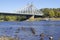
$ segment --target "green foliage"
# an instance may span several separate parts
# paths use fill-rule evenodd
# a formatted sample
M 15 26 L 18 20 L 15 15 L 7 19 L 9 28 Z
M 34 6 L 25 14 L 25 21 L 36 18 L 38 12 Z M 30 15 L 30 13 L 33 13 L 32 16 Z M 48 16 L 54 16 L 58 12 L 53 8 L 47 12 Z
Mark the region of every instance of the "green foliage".
M 49 17 L 54 17 L 55 15 L 54 11 L 52 10 L 50 10 L 49 13 Z
M 49 9 L 47 8 L 43 9 L 41 9 L 44 14 L 44 17 L 48 17 L 49 16 L 48 12 L 49 14 Z
M 4 19 L 4 15 L 0 15 L 0 20 Z
M 17 21 L 22 21 L 26 19 L 26 16 L 17 16 Z
M 4 21 L 4 15 L 0 15 L 0 21 Z
M 59 10 L 56 14 L 56 17 L 60 17 L 60 12 Z
M 50 18 L 55 17 L 60 17 L 60 8 L 45 8 L 43 9 L 39 9 L 44 13 L 44 17 L 52 17 Z
M 0 15 L 0 21 L 4 21 L 2 20 L 9 21 L 22 21 L 26 19 L 26 16 L 22 16 L 12 15 Z
M 6 17 L 5 15 L 5 20 L 8 21 L 16 21 L 17 17 L 17 16 L 10 15 L 12 16 L 7 15 Z

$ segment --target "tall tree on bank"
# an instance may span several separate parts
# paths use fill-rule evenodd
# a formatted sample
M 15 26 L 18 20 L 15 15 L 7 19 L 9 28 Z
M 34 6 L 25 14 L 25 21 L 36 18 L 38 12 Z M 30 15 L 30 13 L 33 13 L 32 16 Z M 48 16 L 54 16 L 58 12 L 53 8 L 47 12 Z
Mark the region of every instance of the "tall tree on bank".
M 53 18 L 55 15 L 54 11 L 52 10 L 50 10 L 49 13 L 49 17 Z

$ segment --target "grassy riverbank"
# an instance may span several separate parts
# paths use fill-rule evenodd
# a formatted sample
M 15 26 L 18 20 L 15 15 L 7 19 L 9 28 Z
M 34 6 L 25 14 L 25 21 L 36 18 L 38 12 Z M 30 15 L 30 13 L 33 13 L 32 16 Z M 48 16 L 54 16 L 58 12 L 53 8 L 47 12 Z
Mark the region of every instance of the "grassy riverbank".
M 38 21 L 43 20 L 49 20 L 56 21 L 60 21 L 60 18 L 36 18 L 34 19 Z

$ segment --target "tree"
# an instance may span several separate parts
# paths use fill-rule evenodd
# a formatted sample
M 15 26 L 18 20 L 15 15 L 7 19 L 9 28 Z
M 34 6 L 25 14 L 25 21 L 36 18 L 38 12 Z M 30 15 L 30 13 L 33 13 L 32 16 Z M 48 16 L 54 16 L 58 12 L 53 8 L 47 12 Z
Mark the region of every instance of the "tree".
M 49 17 L 54 17 L 55 15 L 54 11 L 52 10 L 50 10 L 49 13 Z
M 4 20 L 4 15 L 2 14 L 1 13 L 0 18 L 1 21 Z
M 49 16 L 48 12 L 49 14 L 49 9 L 47 8 L 43 8 L 45 9 L 41 9 L 44 14 L 44 17 L 48 17 Z
M 57 11 L 56 13 L 56 17 L 60 17 L 60 11 Z
M 16 21 L 17 17 L 18 16 L 8 15 L 5 17 L 6 22 L 7 21 Z
M 22 21 L 26 19 L 26 16 L 17 16 L 17 21 Z

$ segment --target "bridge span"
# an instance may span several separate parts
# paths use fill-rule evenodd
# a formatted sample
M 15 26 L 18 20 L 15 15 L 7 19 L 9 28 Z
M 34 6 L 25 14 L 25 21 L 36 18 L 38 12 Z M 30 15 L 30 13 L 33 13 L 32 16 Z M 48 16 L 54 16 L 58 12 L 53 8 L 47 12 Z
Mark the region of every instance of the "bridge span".
M 21 15 L 21 16 L 26 16 L 29 17 L 29 20 L 34 20 L 35 16 L 42 16 L 43 15 L 43 12 L 38 9 L 33 4 L 30 4 L 24 7 L 24 8 L 21 8 L 22 9 L 16 10 L 16 12 L 12 12 L 12 13 L 5 13 L 5 12 L 0 12 L 0 14 L 3 14 L 3 15 Z M 30 17 L 29 16 L 30 16 Z

